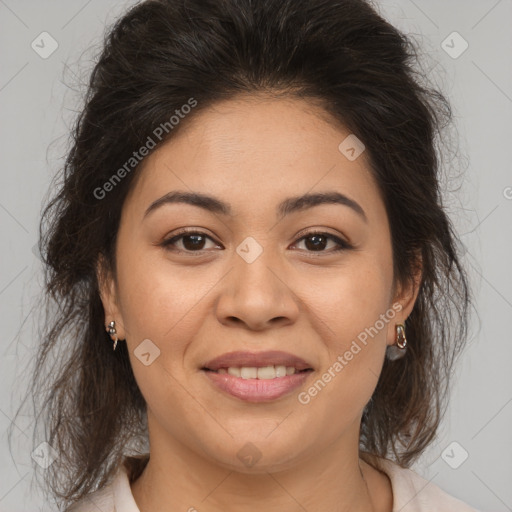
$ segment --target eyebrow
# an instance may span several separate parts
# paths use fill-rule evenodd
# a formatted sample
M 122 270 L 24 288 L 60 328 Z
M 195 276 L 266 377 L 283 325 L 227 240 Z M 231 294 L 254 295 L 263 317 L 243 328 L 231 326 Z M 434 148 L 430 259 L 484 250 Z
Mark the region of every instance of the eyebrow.
M 278 205 L 277 210 L 278 217 L 283 217 L 287 215 L 320 205 L 327 204 L 338 204 L 349 207 L 361 217 L 367 223 L 367 217 L 362 207 L 356 201 L 341 193 L 329 191 L 309 194 L 287 198 Z M 226 216 L 232 216 L 232 209 L 230 205 L 212 196 L 196 192 L 190 192 L 174 191 L 168 193 L 151 203 L 144 213 L 144 218 L 157 209 L 166 204 L 183 203 L 199 207 L 216 214 L 220 214 Z

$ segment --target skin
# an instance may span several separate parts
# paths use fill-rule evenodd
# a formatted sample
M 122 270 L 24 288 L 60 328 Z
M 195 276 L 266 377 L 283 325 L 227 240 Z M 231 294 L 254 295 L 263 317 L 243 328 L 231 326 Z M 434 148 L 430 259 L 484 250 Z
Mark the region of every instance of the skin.
M 134 374 L 147 405 L 151 460 L 140 478 L 130 485 L 140 511 L 247 511 L 392 511 L 392 493 L 388 477 L 359 458 L 358 445 L 361 415 L 375 388 L 384 360 L 386 346 L 395 343 L 395 323 L 403 323 L 411 311 L 417 296 L 417 282 L 403 285 L 394 282 L 390 233 L 385 207 L 364 154 L 350 162 L 337 148 L 349 133 L 310 101 L 252 95 L 218 103 L 186 120 L 174 137 L 147 157 L 123 207 L 116 248 L 116 275 L 101 273 L 101 295 L 105 310 L 105 324 L 115 319 L 119 340 L 126 339 Z M 272 402 L 254 404 L 229 396 L 211 384 L 200 368 L 213 357 L 236 350 L 283 350 L 302 357 L 315 368 L 302 388 Z M 374 324 L 394 303 L 402 308 L 306 406 L 296 396 L 309 388 L 349 347 L 358 334 Z M 307 193 L 339 191 L 357 202 L 365 212 L 366 220 L 350 207 L 338 204 L 319 205 L 279 218 L 275 207 L 285 199 Z M 183 203 L 165 204 L 144 217 L 147 207 L 168 192 L 175 191 L 207 193 L 231 205 L 232 217 Z M 180 239 L 173 248 L 160 245 L 184 227 L 195 228 L 207 235 L 199 257 L 188 239 Z M 332 238 L 316 252 L 307 233 L 317 229 L 351 243 L 355 248 L 332 252 L 338 245 Z M 263 253 L 251 264 L 242 259 L 235 249 L 250 235 L 263 247 Z M 160 356 L 146 367 L 133 353 L 144 339 L 150 339 L 160 350 Z M 236 455 L 250 441 L 262 457 L 249 468 Z

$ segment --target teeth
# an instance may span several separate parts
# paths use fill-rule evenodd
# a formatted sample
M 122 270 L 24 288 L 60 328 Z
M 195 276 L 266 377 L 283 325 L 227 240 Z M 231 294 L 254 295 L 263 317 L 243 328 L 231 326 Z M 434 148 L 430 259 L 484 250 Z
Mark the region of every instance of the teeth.
M 298 371 L 293 367 L 287 367 L 283 365 L 276 366 L 254 367 L 237 367 L 221 368 L 216 372 L 220 374 L 227 374 L 245 379 L 259 379 L 264 380 L 273 379 L 277 377 L 282 377 L 295 374 Z
M 239 377 L 241 376 L 241 372 L 240 368 L 233 367 L 229 367 L 227 371 L 229 375 L 236 376 L 234 377 Z
M 276 370 L 274 366 L 268 366 L 264 367 L 258 368 L 257 374 L 257 378 L 266 380 L 268 379 L 272 379 L 276 377 Z
M 276 377 L 282 377 L 286 376 L 286 367 L 284 366 L 277 366 L 275 367 Z
M 240 370 L 240 376 L 244 379 L 256 379 L 258 375 L 258 369 L 254 367 L 242 367 Z

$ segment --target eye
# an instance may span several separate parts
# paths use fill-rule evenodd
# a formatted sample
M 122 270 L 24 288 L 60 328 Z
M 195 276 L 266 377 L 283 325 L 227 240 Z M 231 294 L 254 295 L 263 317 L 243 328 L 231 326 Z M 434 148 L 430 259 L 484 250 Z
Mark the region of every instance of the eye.
M 326 232 L 314 231 L 316 232 L 310 232 L 298 240 L 296 244 L 304 242 L 306 251 L 311 252 L 325 252 L 329 253 L 336 252 L 343 250 L 347 250 L 352 248 L 352 245 L 338 237 Z M 329 248 L 329 242 L 331 242 L 331 246 Z M 328 248 L 333 250 L 324 250 Z M 335 249 L 332 249 L 333 245 Z
M 213 248 L 217 248 L 222 247 L 213 238 L 203 232 L 195 230 L 184 230 L 178 234 L 162 242 L 160 245 L 169 250 L 173 250 L 186 253 L 199 252 Z M 338 237 L 329 233 L 318 231 L 314 231 L 303 236 L 294 244 L 304 243 L 306 252 L 315 252 L 332 253 L 353 248 L 352 245 Z M 208 247 L 208 240 L 213 244 Z
M 170 250 L 176 250 L 180 252 L 198 252 L 212 248 L 219 247 L 219 245 L 209 236 L 203 232 L 198 231 L 186 230 L 162 242 L 160 245 Z M 213 246 L 207 247 L 207 241 L 213 242 Z

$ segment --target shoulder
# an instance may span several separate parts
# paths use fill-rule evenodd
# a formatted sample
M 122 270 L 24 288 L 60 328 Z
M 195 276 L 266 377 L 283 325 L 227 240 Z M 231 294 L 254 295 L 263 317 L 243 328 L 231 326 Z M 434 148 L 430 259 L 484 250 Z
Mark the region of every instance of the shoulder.
M 425 479 L 410 469 L 403 468 L 391 461 L 384 459 L 378 459 L 375 465 L 388 476 L 391 482 L 393 494 L 393 512 L 397 511 L 406 512 L 479 512 L 465 503 L 448 494 L 433 483 Z
M 126 469 L 122 464 L 118 469 L 111 482 L 99 489 L 85 496 L 65 511 L 68 512 L 132 512 L 132 510 L 138 511 L 137 509 L 121 507 L 127 498 L 131 497 L 130 486 Z
M 109 484 L 101 489 L 91 493 L 80 500 L 67 509 L 66 512 L 93 512 L 99 510 L 103 512 L 115 512 L 114 503 L 113 484 Z
M 131 479 L 136 479 L 149 459 L 149 454 L 141 454 L 143 455 L 126 456 L 124 460 L 119 466 L 110 483 L 99 489 L 87 495 L 67 509 L 65 512 L 140 512 L 132 493 L 130 483 Z

